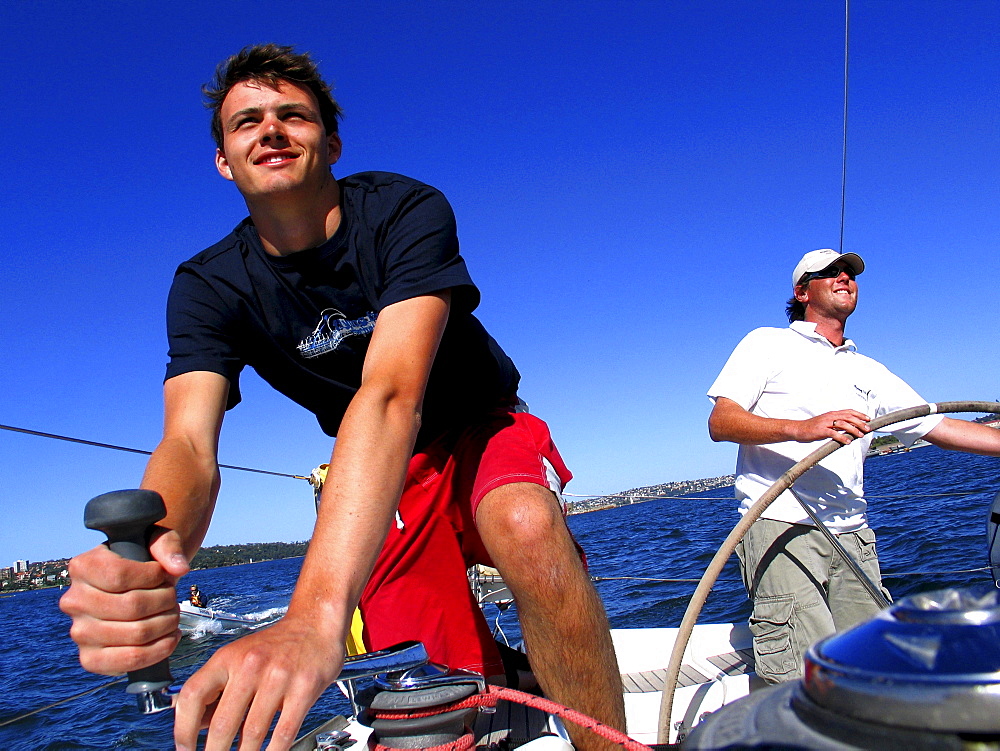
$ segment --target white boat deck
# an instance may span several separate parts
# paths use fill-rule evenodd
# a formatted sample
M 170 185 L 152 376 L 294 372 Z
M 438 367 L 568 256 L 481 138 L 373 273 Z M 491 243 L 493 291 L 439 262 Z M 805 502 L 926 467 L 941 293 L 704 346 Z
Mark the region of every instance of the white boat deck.
M 685 734 L 707 713 L 748 694 L 753 673 L 753 659 L 751 635 L 746 624 L 708 624 L 696 626 L 684 657 L 673 704 L 670 742 L 678 742 L 678 723 Z M 678 628 L 648 628 L 644 629 L 613 629 L 612 634 L 621 673 L 628 733 L 635 740 L 648 744 L 656 744 L 663 684 Z

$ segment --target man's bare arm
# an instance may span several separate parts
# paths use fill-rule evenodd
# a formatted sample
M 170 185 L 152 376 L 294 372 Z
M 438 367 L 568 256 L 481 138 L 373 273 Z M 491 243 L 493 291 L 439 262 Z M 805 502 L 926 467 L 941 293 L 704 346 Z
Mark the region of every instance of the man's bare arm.
M 74 619 L 70 634 L 79 646 L 82 667 L 93 672 L 115 674 L 150 665 L 170 655 L 179 638 L 175 585 L 178 578 L 187 572 L 189 558 L 196 551 L 204 535 L 218 489 L 218 471 L 215 461 L 216 446 L 229 384 L 222 376 L 210 373 L 189 373 L 169 380 L 165 386 L 165 436 L 151 457 L 142 486 L 162 493 L 169 512 L 151 543 L 152 562 L 142 563 L 125 560 L 100 545 L 70 561 L 71 586 L 60 602 L 60 608 Z
M 448 316 L 450 293 L 413 299 L 386 308 L 380 313 L 363 369 L 362 384 L 342 422 L 322 496 L 319 517 L 310 548 L 316 555 L 307 556 L 288 614 L 315 613 L 318 602 L 335 601 L 335 619 L 341 622 L 340 642 L 346 637 L 350 619 L 394 516 L 421 419 L 422 403 L 427 381 Z
M 163 497 L 169 513 L 160 526 L 176 531 L 182 542 L 186 556 L 190 558 L 196 553 L 207 531 L 220 487 L 220 479 L 217 458 L 218 443 L 230 385 L 226 378 L 216 373 L 200 371 L 185 374 L 169 379 L 164 386 L 165 417 L 163 438 L 148 462 L 141 487 L 158 491 Z
M 806 420 L 797 420 L 770 418 L 754 415 L 733 400 L 718 396 L 709 419 L 709 433 L 713 441 L 728 441 L 745 445 L 759 445 L 789 441 L 804 442 L 831 439 L 846 444 L 869 432 L 868 416 L 854 410 L 842 410 L 829 412 Z
M 179 749 L 195 749 L 199 726 L 210 723 L 206 749 L 228 748 L 238 733 L 242 749 L 259 749 L 276 714 L 280 713 L 268 749 L 287 750 L 311 705 L 339 673 L 344 658 L 344 642 L 353 612 L 395 514 L 420 421 L 420 413 L 426 384 L 448 316 L 451 296 L 446 292 L 400 302 L 381 310 L 366 357 L 361 385 L 342 420 L 312 540 L 288 610 L 281 622 L 224 647 L 187 683 L 178 703 L 174 737 Z
M 1000 456 L 1000 430 L 981 424 L 946 417 L 923 438 L 929 442 L 942 448 L 946 449 L 993 456 Z

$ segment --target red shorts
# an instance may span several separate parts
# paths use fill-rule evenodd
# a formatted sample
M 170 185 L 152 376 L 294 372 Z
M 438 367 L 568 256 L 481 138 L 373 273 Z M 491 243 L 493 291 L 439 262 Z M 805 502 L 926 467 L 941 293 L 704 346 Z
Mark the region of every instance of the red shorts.
M 360 601 L 366 649 L 381 649 L 406 640 L 422 640 L 432 660 L 455 668 L 474 670 L 488 676 L 503 674 L 504 670 L 493 637 L 468 583 L 467 568 L 475 564 L 493 565 L 475 526 L 475 512 L 486 493 L 508 483 L 531 482 L 558 491 L 571 479 L 543 421 L 527 413 L 499 411 L 464 430 L 441 437 L 411 459 L 396 520 L 379 555 Z

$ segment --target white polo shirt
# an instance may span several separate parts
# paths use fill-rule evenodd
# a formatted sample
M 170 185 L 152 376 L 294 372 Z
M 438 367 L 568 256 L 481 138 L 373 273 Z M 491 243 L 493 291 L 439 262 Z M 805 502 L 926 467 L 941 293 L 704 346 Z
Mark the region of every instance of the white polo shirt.
M 851 339 L 837 348 L 815 330 L 815 324 L 797 320 L 786 329 L 760 328 L 751 332 L 739 343 L 707 394 L 713 402 L 719 397 L 727 397 L 755 415 L 770 418 L 805 420 L 830 411 L 855 409 L 872 419 L 896 410 L 928 403 L 898 377 L 876 361 L 859 353 Z M 806 472 L 794 485 L 796 492 L 809 503 L 821 521 L 834 533 L 853 532 L 867 526 L 863 481 L 863 460 L 874 435 L 870 434 L 843 447 Z M 736 495 L 742 514 L 786 471 L 826 441 L 803 443 L 790 441 L 764 445 L 740 445 L 737 463 Z M 812 524 L 792 494 L 786 491 L 761 516 L 790 523 Z M 937 415 L 892 425 L 888 428 L 906 447 L 931 431 L 943 418 Z

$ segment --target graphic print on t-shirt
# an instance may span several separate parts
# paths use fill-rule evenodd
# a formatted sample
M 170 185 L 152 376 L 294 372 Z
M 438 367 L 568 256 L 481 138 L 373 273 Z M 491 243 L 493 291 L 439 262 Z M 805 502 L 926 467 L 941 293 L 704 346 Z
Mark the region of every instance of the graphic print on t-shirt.
M 304 358 L 311 359 L 336 350 L 345 339 L 351 336 L 369 336 L 373 332 L 377 316 L 374 310 L 355 320 L 347 320 L 343 313 L 333 308 L 328 308 L 321 313 L 321 318 L 314 331 L 297 345 L 298 350 Z

